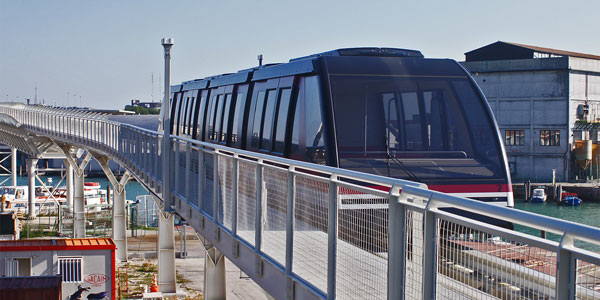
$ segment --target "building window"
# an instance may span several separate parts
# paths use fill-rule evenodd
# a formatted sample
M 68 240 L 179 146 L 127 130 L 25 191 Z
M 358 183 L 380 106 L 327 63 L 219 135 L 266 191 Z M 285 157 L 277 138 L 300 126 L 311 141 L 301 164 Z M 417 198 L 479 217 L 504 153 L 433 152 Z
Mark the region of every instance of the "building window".
M 559 146 L 560 144 L 560 130 L 540 130 L 540 145 L 543 146 Z
M 68 283 L 74 283 L 82 281 L 82 257 L 59 257 L 58 261 L 59 267 L 59 273 L 62 277 L 62 281 Z
M 508 146 L 520 146 L 524 145 L 524 130 L 506 130 L 505 133 L 505 145 Z
M 8 258 L 6 261 L 6 276 L 11 277 L 18 277 L 31 276 L 31 258 Z

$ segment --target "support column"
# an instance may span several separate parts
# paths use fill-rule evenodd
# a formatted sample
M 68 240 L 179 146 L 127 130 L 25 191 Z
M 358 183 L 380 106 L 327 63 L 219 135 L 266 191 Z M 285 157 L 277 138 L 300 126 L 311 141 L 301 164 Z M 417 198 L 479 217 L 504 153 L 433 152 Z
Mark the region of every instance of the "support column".
M 71 146 L 62 144 L 57 144 L 65 154 L 66 160 L 73 171 L 73 187 L 74 185 L 73 194 L 73 217 L 73 238 L 85 238 L 86 233 L 85 226 L 86 222 L 85 217 L 84 181 L 85 171 L 84 173 L 85 168 L 91 159 L 92 158 L 92 154 L 88 152 L 83 159 L 79 166 L 75 157 L 73 159 Z M 76 157 L 80 157 L 83 151 L 80 148 L 76 153 Z
M 158 247 L 158 283 L 160 292 L 167 293 L 176 293 L 175 252 L 174 227 L 174 215 L 160 211 L 159 216 Z
M 116 259 L 123 261 L 127 261 L 127 247 L 126 224 L 126 207 L 125 203 L 126 195 L 125 189 L 117 189 L 113 187 L 113 231 L 112 233 L 113 239 L 117 247 L 116 254 Z
M 86 220 L 85 219 L 84 179 L 84 172 L 75 172 L 74 181 L 74 186 L 73 211 L 73 224 L 74 238 L 85 238 L 86 234 L 85 227 Z
M 12 184 L 13 186 L 17 186 L 17 149 L 15 148 L 11 148 L 11 166 Z
M 35 195 L 35 180 L 36 166 L 39 159 L 29 158 L 27 159 L 28 175 L 28 210 L 30 219 L 34 219 L 36 216 L 34 203 Z
M 205 239 L 204 242 L 205 252 L 204 275 L 204 300 L 215 300 L 226 299 L 226 282 L 225 259 L 224 255 Z
M 73 190 L 73 168 L 69 162 L 65 158 L 64 163 L 64 164 L 66 168 L 66 183 L 67 201 L 67 205 L 72 208 L 73 206 L 73 195 L 74 197 Z
M 112 216 L 113 220 L 112 237 L 117 247 L 116 254 L 116 259 L 123 261 L 127 261 L 127 238 L 126 227 L 127 223 L 126 214 L 126 194 L 125 187 L 130 177 L 129 171 L 126 171 L 119 182 L 117 180 L 110 168 L 108 163 L 110 159 L 108 157 L 95 154 L 94 155 L 112 186 L 113 196 L 113 214 Z

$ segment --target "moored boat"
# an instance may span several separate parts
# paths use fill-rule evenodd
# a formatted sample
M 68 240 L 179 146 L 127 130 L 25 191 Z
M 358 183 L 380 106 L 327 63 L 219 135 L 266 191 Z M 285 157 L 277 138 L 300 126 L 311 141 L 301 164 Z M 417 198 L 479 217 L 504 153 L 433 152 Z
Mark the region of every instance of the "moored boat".
M 561 195 L 562 202 L 564 205 L 571 206 L 576 206 L 581 205 L 582 201 L 578 196 L 578 194 L 574 193 L 569 193 L 563 192 Z
M 530 200 L 533 203 L 541 203 L 545 202 L 547 198 L 544 188 L 537 188 L 533 190 L 532 196 Z

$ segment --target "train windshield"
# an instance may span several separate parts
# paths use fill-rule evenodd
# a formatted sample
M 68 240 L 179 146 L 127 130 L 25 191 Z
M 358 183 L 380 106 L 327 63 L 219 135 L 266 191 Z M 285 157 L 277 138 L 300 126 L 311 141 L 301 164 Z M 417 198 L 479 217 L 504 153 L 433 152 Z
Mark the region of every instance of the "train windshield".
M 430 185 L 455 183 L 472 184 L 474 179 L 480 183 L 507 183 L 497 132 L 480 96 L 466 76 L 430 76 L 426 74 L 398 76 L 384 72 L 380 74 L 330 74 L 331 90 L 333 99 L 339 162 L 340 167 L 374 174 L 423 182 Z

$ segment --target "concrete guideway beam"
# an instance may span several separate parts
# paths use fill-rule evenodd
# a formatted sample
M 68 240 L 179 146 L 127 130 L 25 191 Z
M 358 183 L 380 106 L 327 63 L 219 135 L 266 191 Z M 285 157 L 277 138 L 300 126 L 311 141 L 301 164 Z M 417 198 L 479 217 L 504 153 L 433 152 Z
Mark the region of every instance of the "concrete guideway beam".
M 215 300 L 226 299 L 226 279 L 225 258 L 222 252 L 215 248 L 210 242 L 205 239 L 203 243 L 205 250 L 204 279 L 204 300 Z
M 176 283 L 175 260 L 174 220 L 174 214 L 162 211 L 159 211 L 159 225 L 157 245 L 158 253 L 158 283 L 160 292 L 167 293 L 176 293 Z M 156 203 L 160 203 L 160 200 L 153 196 Z
M 73 202 L 74 238 L 85 238 L 86 234 L 85 225 L 86 224 L 85 217 L 84 181 L 84 169 L 92 158 L 92 154 L 88 152 L 82 160 L 81 164 L 77 164 L 76 158 L 71 155 L 71 146 L 62 144 L 64 145 L 58 145 L 65 155 L 65 159 L 73 169 L 73 184 L 74 188 L 73 195 Z M 78 151 L 78 155 L 83 152 Z
M 102 169 L 113 187 L 113 216 L 112 237 L 117 247 L 116 254 L 116 259 L 123 261 L 127 261 L 127 253 L 128 245 L 127 247 L 126 218 L 126 196 L 125 187 L 131 176 L 129 171 L 126 171 L 118 182 L 108 164 L 110 160 L 108 157 L 93 153 L 94 157 L 99 163 Z

